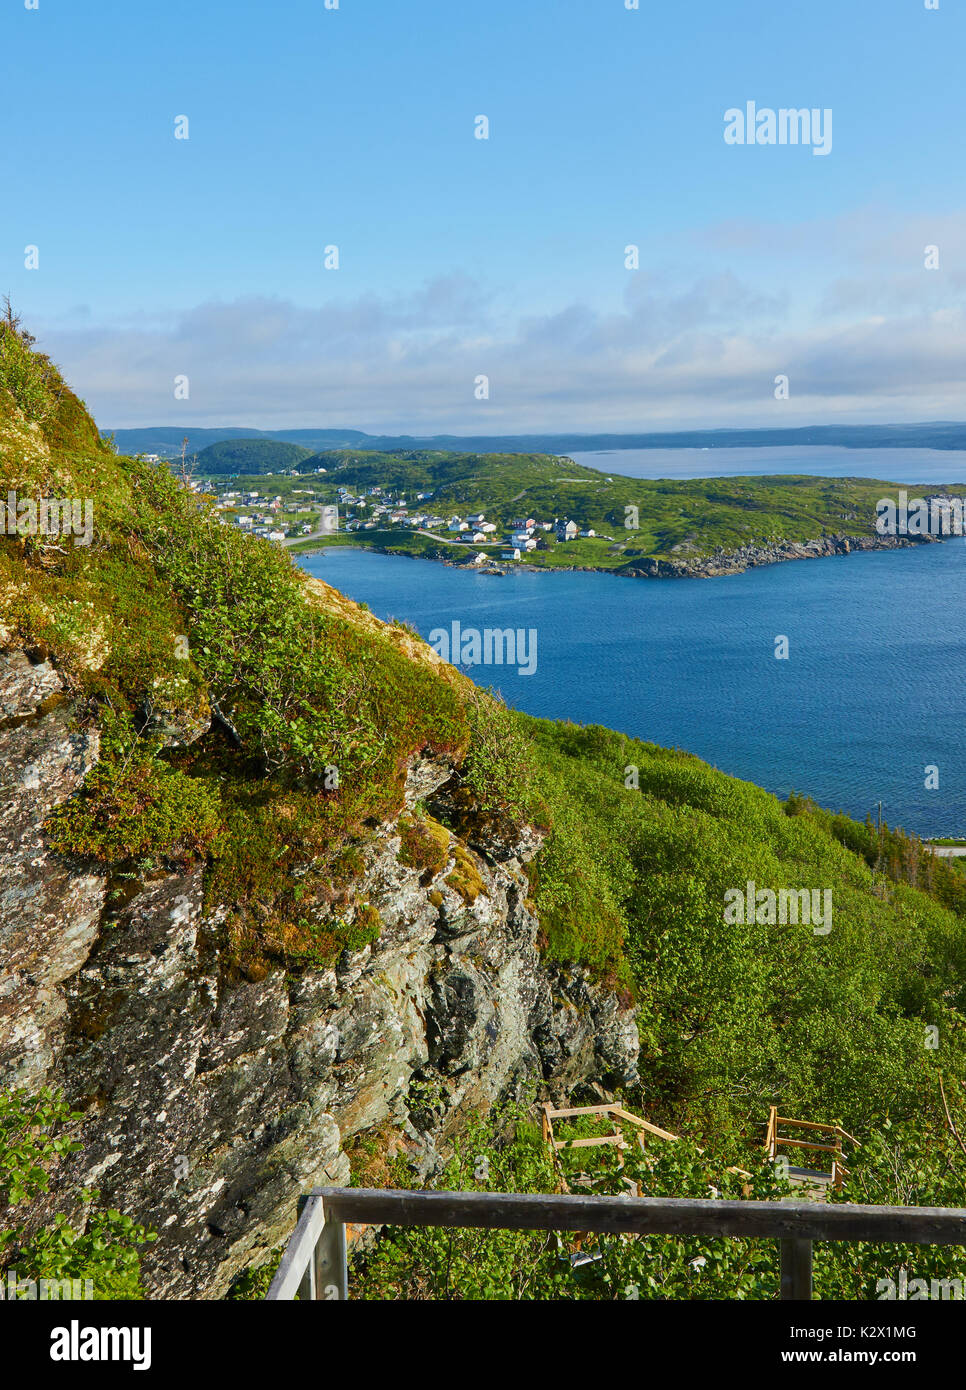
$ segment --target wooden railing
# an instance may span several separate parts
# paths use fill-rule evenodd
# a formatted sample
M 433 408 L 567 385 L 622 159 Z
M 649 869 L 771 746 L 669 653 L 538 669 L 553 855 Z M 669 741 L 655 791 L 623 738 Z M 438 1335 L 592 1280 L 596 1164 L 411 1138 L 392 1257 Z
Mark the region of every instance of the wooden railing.
M 624 1124 L 636 1127 L 638 1146 L 646 1153 L 645 1135 L 649 1134 L 668 1142 L 678 1142 L 681 1137 L 629 1112 L 616 1101 L 592 1106 L 554 1108 L 548 1103 L 540 1104 L 542 1138 L 550 1147 L 555 1157 L 564 1191 L 570 1191 L 556 1158 L 559 1151 L 614 1144 L 617 1148 L 619 1166 L 624 1167 L 623 1152 L 627 1147 L 622 1128 Z M 561 1140 L 556 1137 L 553 1125 L 554 1119 L 582 1118 L 588 1116 L 609 1117 L 614 1127 L 609 1135 Z M 731 1166 L 726 1169 L 727 1173 L 749 1179 L 752 1175 L 742 1168 Z M 703 1149 L 697 1146 L 697 1152 L 704 1153 Z
M 620 1163 L 623 1167 L 623 1150 L 627 1148 L 620 1122 L 629 1124 L 638 1128 L 640 1141 L 645 1131 L 666 1141 L 677 1141 L 679 1137 L 627 1111 L 616 1102 L 590 1106 L 555 1108 L 548 1103 L 540 1105 L 542 1138 L 555 1151 L 577 1149 L 602 1145 L 616 1145 Z M 561 1140 L 556 1137 L 553 1125 L 555 1119 L 585 1118 L 589 1116 L 611 1119 L 613 1126 L 611 1134 L 592 1137 Z
M 777 1106 L 770 1106 L 765 1145 L 770 1161 L 774 1161 L 777 1156 L 778 1147 L 795 1147 L 814 1152 L 829 1153 L 833 1155 L 830 1174 L 817 1173 L 813 1176 L 827 1179 L 836 1190 L 841 1190 L 850 1172 L 843 1162 L 843 1139 L 847 1140 L 856 1147 L 862 1146 L 837 1123 L 829 1124 L 804 1121 L 779 1116 Z M 832 1144 L 819 1144 L 778 1134 L 778 1128 L 782 1125 L 832 1136 Z
M 896 1207 L 780 1201 L 740 1201 L 364 1189 L 321 1188 L 302 1199 L 298 1223 L 267 1295 L 268 1300 L 344 1300 L 348 1298 L 345 1224 L 586 1232 L 617 1234 L 754 1238 L 779 1238 L 781 1254 L 780 1298 L 803 1301 L 812 1298 L 812 1244 L 813 1240 L 934 1245 L 966 1244 L 966 1209 Z

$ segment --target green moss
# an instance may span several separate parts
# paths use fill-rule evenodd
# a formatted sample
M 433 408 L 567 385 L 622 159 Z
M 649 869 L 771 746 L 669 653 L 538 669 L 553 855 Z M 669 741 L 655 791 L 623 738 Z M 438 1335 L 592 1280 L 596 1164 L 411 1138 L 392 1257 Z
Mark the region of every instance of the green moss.
M 450 832 L 438 822 L 427 815 L 416 819 L 408 817 L 400 818 L 398 827 L 401 843 L 399 858 L 401 863 L 418 870 L 429 877 L 433 877 L 442 871 L 450 856 Z
M 45 829 L 50 844 L 62 853 L 86 856 L 108 863 L 145 856 L 182 860 L 205 853 L 216 836 L 220 821 L 218 798 L 207 787 L 166 764 L 148 741 L 137 739 L 128 717 L 107 712 L 102 713 L 101 758 L 87 778 L 80 793 L 59 807 L 46 822 Z
M 455 860 L 455 867 L 446 880 L 447 884 L 457 892 L 468 905 L 473 903 L 484 889 L 484 882 L 475 861 L 460 844 L 456 843 L 453 847 L 453 853 Z

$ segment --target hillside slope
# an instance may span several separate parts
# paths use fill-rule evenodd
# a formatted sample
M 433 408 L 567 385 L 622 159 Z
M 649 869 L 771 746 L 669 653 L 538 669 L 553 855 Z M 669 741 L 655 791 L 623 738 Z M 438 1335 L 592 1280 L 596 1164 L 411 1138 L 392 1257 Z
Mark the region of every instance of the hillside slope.
M 226 528 L 164 469 L 113 454 L 54 368 L 10 326 L 0 330 L 0 482 L 16 495 L 24 532 L 0 537 L 0 756 L 3 766 L 0 1048 L 5 1086 L 61 1088 L 78 1111 L 78 1144 L 28 1214 L 35 1227 L 57 1210 L 81 1221 L 84 1186 L 161 1233 L 143 1260 L 147 1289 L 158 1296 L 217 1295 L 286 1236 L 299 1192 L 317 1181 L 347 1182 L 361 1152 L 405 1155 L 421 1180 L 433 1176 L 472 1115 L 505 1098 L 619 1089 L 654 1118 L 739 1152 L 756 1145 L 767 1104 L 840 1120 L 861 1137 L 888 1117 L 941 1147 L 940 1072 L 958 1105 L 966 1054 L 965 880 L 901 835 L 874 832 L 795 799 L 786 805 L 689 757 L 602 730 L 526 719 L 482 693 L 403 626 L 389 625 L 299 571 L 274 547 Z M 756 887 L 832 894 L 828 927 L 726 919 L 728 894 Z M 77 530 L 40 535 L 21 503 L 52 497 L 77 503 Z
M 295 468 L 311 456 L 312 450 L 293 443 L 249 438 L 240 438 L 231 440 L 215 442 L 202 449 L 195 458 L 194 467 L 203 474 L 251 474 L 279 472 Z
M 422 450 L 391 453 L 342 449 L 320 453 L 298 465 L 306 471 L 323 466 L 327 471 L 320 492 L 331 502 L 340 484 L 352 491 L 380 485 L 406 494 L 411 511 L 419 504 L 445 516 L 482 511 L 505 532 L 528 515 L 539 521 L 571 519 L 598 534 L 557 546 L 555 535 L 538 534 L 538 549 L 525 556 L 528 565 L 606 570 L 627 577 L 714 576 L 783 560 L 917 544 L 920 538 L 879 536 L 875 529 L 877 501 L 897 494 L 897 485 L 874 479 L 786 475 L 679 480 L 639 479 L 577 465 L 570 459 L 547 455 L 452 454 Z M 345 542 L 454 560 L 453 550 L 399 527 L 351 532 Z M 430 492 L 432 502 L 415 503 L 418 491 Z M 966 486 L 949 490 L 966 496 Z

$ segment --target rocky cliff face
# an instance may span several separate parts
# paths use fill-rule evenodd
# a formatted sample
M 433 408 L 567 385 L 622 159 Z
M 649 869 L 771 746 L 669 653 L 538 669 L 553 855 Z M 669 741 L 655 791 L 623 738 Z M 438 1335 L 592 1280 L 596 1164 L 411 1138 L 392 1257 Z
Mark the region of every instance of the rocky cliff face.
M 788 561 L 846 555 L 854 552 L 898 548 L 939 540 L 932 536 L 912 537 L 836 535 L 818 538 L 804 542 L 777 542 L 766 545 L 747 545 L 730 552 L 718 547 L 711 555 L 697 558 L 668 560 L 648 559 L 632 564 L 619 572 L 627 577 L 666 578 L 713 577 L 744 572 L 749 569 Z
M 97 733 L 84 730 L 52 664 L 10 650 L 0 654 L 0 1063 L 4 1085 L 54 1084 L 83 1112 L 82 1149 L 65 1164 L 40 1219 L 57 1209 L 71 1212 L 80 1186 L 96 1186 L 106 1204 L 118 1207 L 160 1232 L 143 1261 L 144 1283 L 152 1297 L 218 1297 L 237 1272 L 280 1244 L 291 1231 L 298 1194 L 313 1185 L 345 1183 L 349 1177 L 348 1144 L 365 1132 L 409 1153 L 423 1174 L 430 1175 L 467 1113 L 538 1088 L 561 1095 L 584 1082 L 612 1087 L 635 1079 L 638 1043 L 633 1013 L 582 972 L 541 961 L 522 865 L 540 846 L 535 834 L 513 846 L 451 837 L 446 865 L 431 877 L 400 862 L 398 822 L 382 824 L 365 851 L 364 890 L 383 920 L 379 940 L 356 953 L 344 952 L 333 968 L 288 975 L 279 967 L 256 981 L 225 973 L 212 946 L 220 906 L 204 906 L 202 868 L 121 884 L 49 850 L 41 827 L 49 812 L 78 789 L 98 757 Z M 409 772 L 408 801 L 443 795 L 451 770 L 444 761 L 414 760 Z

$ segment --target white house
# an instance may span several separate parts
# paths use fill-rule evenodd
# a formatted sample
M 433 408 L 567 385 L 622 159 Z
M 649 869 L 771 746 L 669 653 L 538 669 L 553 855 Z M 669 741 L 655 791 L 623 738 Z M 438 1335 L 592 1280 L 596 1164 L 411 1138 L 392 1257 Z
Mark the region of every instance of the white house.
M 595 537 L 597 533 L 594 529 L 588 528 L 580 531 L 580 536 L 586 538 Z
M 503 550 L 501 554 L 503 560 L 520 560 L 521 556 L 521 551 L 517 548 Z
M 568 521 L 565 523 L 558 523 L 557 528 L 557 535 L 559 540 L 570 540 L 575 538 L 578 534 L 579 529 L 576 523 L 572 521 Z

